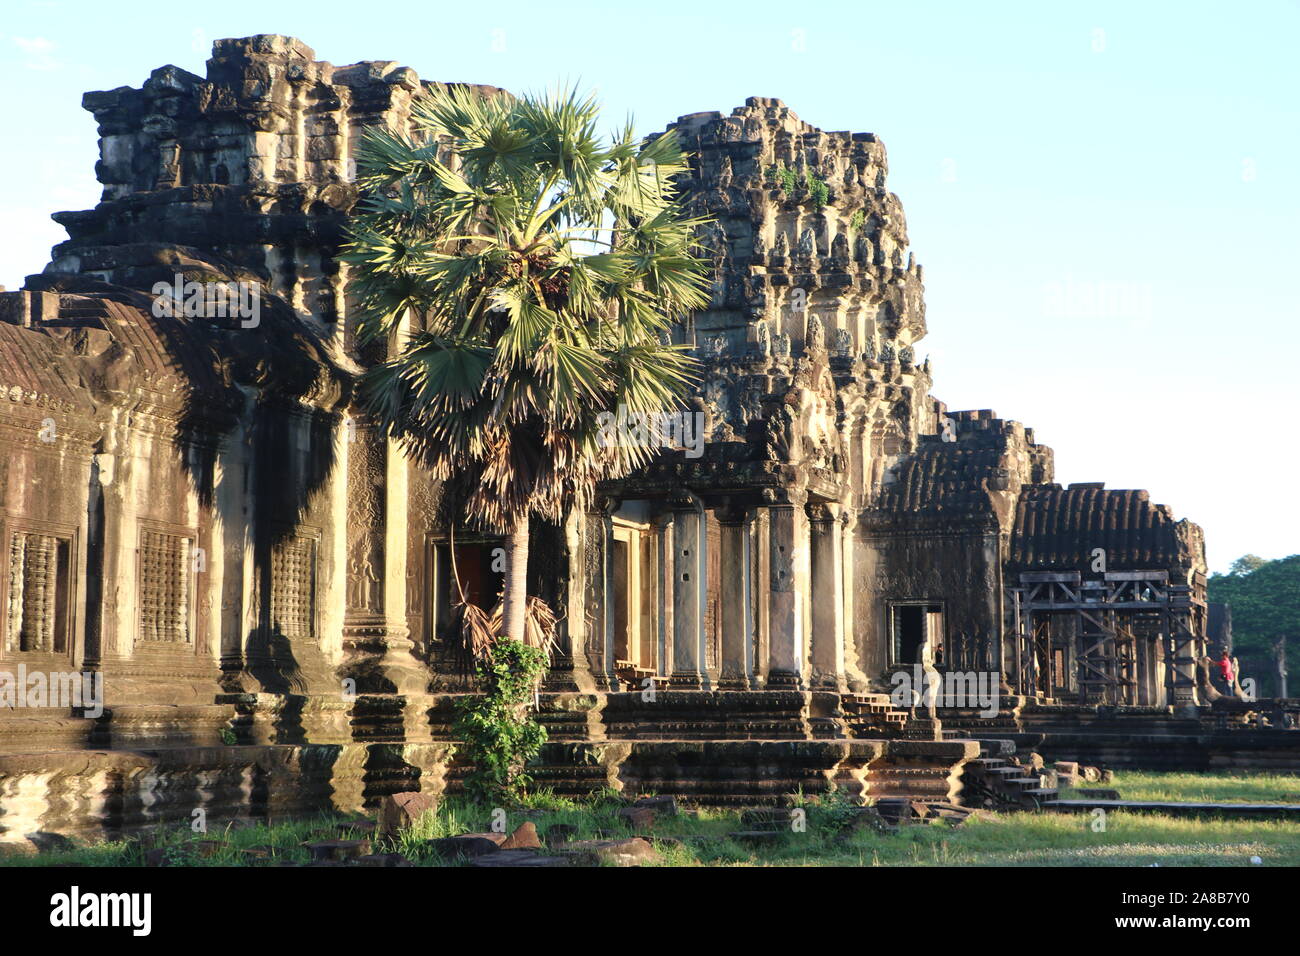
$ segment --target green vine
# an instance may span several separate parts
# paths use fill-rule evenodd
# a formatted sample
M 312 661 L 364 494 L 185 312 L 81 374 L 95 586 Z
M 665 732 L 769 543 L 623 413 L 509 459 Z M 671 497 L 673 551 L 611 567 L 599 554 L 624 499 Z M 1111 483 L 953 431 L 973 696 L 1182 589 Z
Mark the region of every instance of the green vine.
M 782 160 L 769 168 L 767 175 L 768 180 L 773 186 L 778 186 L 787 194 L 793 194 L 800 186 L 799 179 L 794 169 L 786 167 Z
M 782 160 L 767 169 L 765 179 L 770 186 L 779 187 L 786 195 L 792 195 L 801 189 L 807 189 L 818 210 L 822 209 L 829 203 L 830 195 L 829 184 L 814 174 L 807 174 L 802 177 L 792 168 L 786 166 Z
M 474 799 L 496 805 L 517 804 L 524 796 L 532 778 L 526 771 L 527 764 L 536 757 L 547 738 L 546 730 L 529 711 L 534 690 L 546 666 L 546 656 L 542 650 L 509 639 L 499 639 L 493 643 L 486 658 L 477 664 L 477 674 L 484 687 L 484 693 L 456 701 L 454 734 L 463 744 L 462 752 L 473 767 L 465 782 L 466 792 Z
M 806 185 L 809 191 L 810 196 L 813 200 L 818 210 L 824 208 L 829 202 L 829 185 L 815 174 L 809 174 L 806 179 Z

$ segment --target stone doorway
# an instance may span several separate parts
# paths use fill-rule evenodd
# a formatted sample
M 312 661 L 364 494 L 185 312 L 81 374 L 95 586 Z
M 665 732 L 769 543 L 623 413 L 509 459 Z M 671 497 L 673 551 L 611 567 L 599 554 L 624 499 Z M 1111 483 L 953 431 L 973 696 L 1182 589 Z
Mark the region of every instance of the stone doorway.
M 944 658 L 944 626 L 942 604 L 927 602 L 895 602 L 889 607 L 891 644 L 890 653 L 892 665 L 898 667 L 921 663 L 921 646 L 929 638 L 934 649 L 936 665 L 942 665 Z
M 639 678 L 655 675 L 660 671 L 658 649 L 659 618 L 656 597 L 657 565 L 656 537 L 651 526 L 616 518 L 613 524 L 611 558 L 613 614 L 613 650 L 619 678 L 639 686 Z

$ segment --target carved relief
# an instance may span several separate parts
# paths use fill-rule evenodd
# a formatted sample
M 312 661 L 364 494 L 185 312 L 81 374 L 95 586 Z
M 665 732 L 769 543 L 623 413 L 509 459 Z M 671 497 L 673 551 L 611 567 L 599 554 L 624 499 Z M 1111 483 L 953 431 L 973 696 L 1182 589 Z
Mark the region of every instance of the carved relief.
M 370 426 L 356 428 L 356 440 L 349 445 L 348 474 L 348 522 L 347 605 L 350 610 L 379 612 L 383 610 L 382 591 L 380 574 L 383 568 L 382 550 L 384 519 L 383 505 L 384 445 Z
M 848 329 L 844 328 L 837 328 L 835 331 L 835 336 L 834 355 L 841 357 L 846 357 L 851 354 L 852 346 L 852 335 Z
M 821 318 L 814 314 L 809 316 L 807 323 L 805 339 L 805 350 L 809 353 L 824 350 L 825 345 L 825 336 L 824 327 Z

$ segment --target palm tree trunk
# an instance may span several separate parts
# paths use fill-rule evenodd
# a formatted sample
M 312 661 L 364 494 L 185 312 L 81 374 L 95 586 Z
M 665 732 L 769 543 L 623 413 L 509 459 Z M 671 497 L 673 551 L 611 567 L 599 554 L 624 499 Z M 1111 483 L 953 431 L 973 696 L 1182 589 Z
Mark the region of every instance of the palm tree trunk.
M 529 522 L 526 516 L 506 538 L 507 561 L 503 600 L 502 622 L 503 638 L 524 642 L 527 607 L 527 569 L 529 550 Z

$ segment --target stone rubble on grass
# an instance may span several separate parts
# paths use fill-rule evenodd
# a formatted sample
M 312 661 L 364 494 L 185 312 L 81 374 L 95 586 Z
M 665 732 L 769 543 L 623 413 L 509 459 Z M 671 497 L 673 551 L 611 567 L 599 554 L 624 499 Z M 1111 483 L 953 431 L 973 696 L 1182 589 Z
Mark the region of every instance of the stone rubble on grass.
M 570 857 L 555 855 L 544 855 L 532 849 L 502 849 L 493 853 L 476 857 L 468 863 L 473 867 L 565 867 L 571 865 Z
M 538 836 L 535 824 L 529 820 L 522 824 L 501 843 L 499 847 L 500 851 L 521 850 L 536 850 L 542 848 L 542 843 Z
M 1056 773 L 1059 787 L 1063 788 L 1076 786 L 1081 779 L 1078 762 L 1069 761 L 1058 761 L 1054 763 L 1053 768 Z
M 474 857 L 497 851 L 499 847 L 507 838 L 507 834 L 490 832 L 469 833 L 427 841 L 428 845 L 444 859 L 453 859 L 457 857 Z
M 674 817 L 682 813 L 678 805 L 676 797 L 671 795 L 663 795 L 661 796 L 647 796 L 638 798 L 631 804 L 632 808 L 641 809 L 649 809 L 658 817 Z
M 897 832 L 898 827 L 884 818 L 884 817 L 875 806 L 858 808 L 851 819 L 842 831 L 841 836 L 848 835 L 864 830 L 883 834 Z
M 631 866 L 661 861 L 661 856 L 647 840 L 637 837 L 625 839 L 573 841 L 554 848 L 554 852 L 572 860 L 573 865 L 595 866 L 600 865 Z
M 626 822 L 631 827 L 638 830 L 653 829 L 656 819 L 656 813 L 652 808 L 648 807 L 631 806 L 620 809 L 615 816 Z
M 434 795 L 417 791 L 409 791 L 386 796 L 381 800 L 378 810 L 378 830 L 383 837 L 394 838 L 400 830 L 412 828 L 426 812 L 435 812 L 439 804 L 439 798 Z
M 308 841 L 300 844 L 310 852 L 312 863 L 331 862 L 345 862 L 371 853 L 371 843 L 369 839 L 358 840 L 338 840 Z

